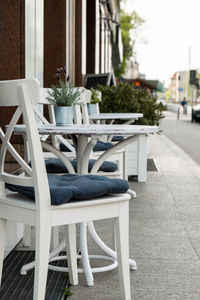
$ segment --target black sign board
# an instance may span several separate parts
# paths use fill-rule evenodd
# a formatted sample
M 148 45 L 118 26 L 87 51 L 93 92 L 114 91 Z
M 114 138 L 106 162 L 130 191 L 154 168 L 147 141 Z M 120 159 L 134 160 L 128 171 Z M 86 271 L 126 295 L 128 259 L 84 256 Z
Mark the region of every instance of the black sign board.
M 98 84 L 103 85 L 110 85 L 108 86 L 116 85 L 115 78 L 113 73 L 104 73 L 100 74 L 87 74 L 85 77 L 85 88 L 89 89 L 92 88 L 96 88 Z

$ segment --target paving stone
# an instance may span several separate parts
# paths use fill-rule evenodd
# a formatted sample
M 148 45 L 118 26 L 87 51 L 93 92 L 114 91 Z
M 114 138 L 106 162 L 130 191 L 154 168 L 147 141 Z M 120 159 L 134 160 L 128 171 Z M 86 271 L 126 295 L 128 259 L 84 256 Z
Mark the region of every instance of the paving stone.
M 191 238 L 199 238 L 200 240 L 200 222 L 190 221 L 185 221 L 187 222 L 183 222 L 184 226 L 188 236 Z
M 200 206 L 200 198 L 198 194 L 194 193 L 190 194 L 190 196 L 186 195 L 176 195 L 174 198 L 174 200 L 176 204 L 178 211 L 180 206 L 180 208 L 185 208 L 192 206 Z
M 156 275 L 179 276 L 180 274 L 186 276 L 200 276 L 200 262 L 199 260 L 194 262 L 194 260 L 175 260 L 169 259 L 171 260 L 161 259 L 145 259 L 141 258 L 141 259 L 137 258 L 137 264 L 138 268 L 137 272 L 135 272 L 134 276 L 137 276 L 137 274 L 148 273 L 146 274 Z
M 199 300 L 200 298 L 200 293 L 174 293 L 169 291 L 167 292 L 157 292 L 150 290 L 143 290 L 139 291 L 136 291 L 135 295 L 134 300 Z
M 169 259 L 175 260 L 173 259 L 182 260 L 190 260 L 197 261 L 198 259 L 189 239 L 187 238 L 167 238 L 153 237 L 155 238 L 147 237 L 141 237 L 136 240 L 130 239 L 130 251 L 131 257 L 137 260 L 137 258 L 163 259 Z
M 191 238 L 191 242 L 194 249 L 200 260 L 200 238 Z
M 144 206 L 139 204 L 140 205 L 136 205 L 130 206 L 130 216 L 132 219 L 139 220 L 149 220 L 153 219 L 158 220 L 156 219 L 166 220 L 170 220 L 179 221 L 180 219 L 180 217 L 175 206 L 169 205 L 168 207 L 167 205 L 161 206 L 152 206 L 148 205 Z
M 134 220 L 134 217 L 132 221 L 131 220 L 130 230 L 133 234 L 132 233 L 133 240 L 136 240 L 141 237 L 153 237 L 151 238 L 157 237 L 161 237 L 166 238 L 170 237 L 173 238 L 178 237 L 176 238 L 183 237 L 187 237 L 187 233 L 182 223 L 183 222 L 178 221 L 168 220 L 151 220 L 153 219 L 147 220 Z
M 200 208 L 199 204 L 198 206 L 196 205 L 190 206 L 186 205 L 188 206 L 179 206 L 178 209 L 180 215 L 180 219 L 184 222 L 190 221 L 194 222 L 192 221 L 200 222 Z
M 196 276 L 182 275 L 180 274 L 175 276 L 166 274 L 162 275 L 161 274 L 157 275 L 153 274 L 141 273 L 138 272 L 134 277 L 131 277 L 132 286 L 136 286 L 136 290 L 142 290 L 143 288 L 155 291 L 160 292 L 168 291 L 172 293 L 200 293 L 200 286 L 199 284 L 200 276 Z

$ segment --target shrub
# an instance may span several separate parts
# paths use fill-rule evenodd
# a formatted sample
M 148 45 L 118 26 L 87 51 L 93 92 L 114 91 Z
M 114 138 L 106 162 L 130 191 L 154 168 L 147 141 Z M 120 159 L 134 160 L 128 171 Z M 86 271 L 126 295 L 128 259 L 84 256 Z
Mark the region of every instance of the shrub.
M 102 94 L 102 101 L 99 103 L 100 107 L 100 111 L 106 113 L 143 113 L 143 117 L 138 119 L 134 124 L 145 125 L 159 125 L 160 119 L 164 117 L 163 112 L 168 108 L 163 104 L 157 102 L 157 98 L 148 93 L 145 89 L 135 88 L 132 84 L 128 83 L 120 83 L 115 86 L 104 86 L 98 85 L 98 89 Z
M 101 100 L 99 90 L 92 88 L 91 89 L 91 99 L 90 104 L 96 104 L 100 102 Z

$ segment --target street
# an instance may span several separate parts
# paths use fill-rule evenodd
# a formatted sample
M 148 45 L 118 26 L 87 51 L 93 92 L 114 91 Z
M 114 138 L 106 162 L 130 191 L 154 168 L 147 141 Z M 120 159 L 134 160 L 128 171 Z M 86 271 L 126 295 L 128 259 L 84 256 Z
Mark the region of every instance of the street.
M 200 164 L 200 123 L 195 123 L 197 122 L 192 123 L 191 120 L 191 115 L 189 112 L 187 116 L 186 116 L 182 114 L 182 110 L 180 113 L 180 118 L 181 119 L 177 120 L 177 115 L 175 112 L 171 112 L 167 111 L 165 114 L 166 117 L 161 121 L 161 126 L 160 126 L 163 134 L 169 138 L 182 149 L 194 160 L 199 164 Z

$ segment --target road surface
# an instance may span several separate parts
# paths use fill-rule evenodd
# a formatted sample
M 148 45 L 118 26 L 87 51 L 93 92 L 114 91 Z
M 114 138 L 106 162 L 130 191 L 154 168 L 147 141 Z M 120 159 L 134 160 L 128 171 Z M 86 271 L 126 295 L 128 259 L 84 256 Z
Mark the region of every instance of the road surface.
M 181 119 L 177 120 L 177 115 L 176 113 L 167 111 L 165 114 L 166 117 L 161 121 L 161 126 L 162 134 L 166 135 L 169 138 L 187 153 L 192 158 L 199 164 L 200 164 L 200 123 L 192 123 L 190 114 L 186 115 L 188 116 L 183 116 L 181 112 L 180 117 L 180 118 Z

